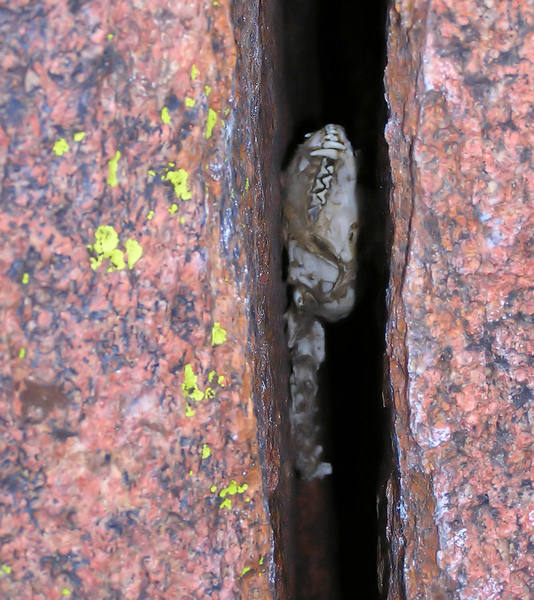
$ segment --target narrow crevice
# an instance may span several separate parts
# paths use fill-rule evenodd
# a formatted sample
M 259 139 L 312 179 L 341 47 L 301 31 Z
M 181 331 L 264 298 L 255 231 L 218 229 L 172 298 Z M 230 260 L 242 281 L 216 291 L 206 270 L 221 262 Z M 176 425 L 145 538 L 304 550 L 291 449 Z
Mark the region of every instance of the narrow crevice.
M 380 599 L 377 580 L 377 550 L 378 530 L 376 500 L 384 468 L 388 418 L 382 405 L 382 393 L 385 319 L 385 294 L 387 282 L 387 162 L 383 134 L 386 115 L 383 86 L 385 59 L 386 0 L 367 1 L 285 0 L 282 5 L 284 20 L 284 91 L 289 117 L 290 139 L 293 146 L 302 141 L 304 134 L 331 122 L 343 125 L 354 147 L 359 150 L 359 185 L 360 229 L 358 245 L 359 265 L 356 306 L 350 316 L 342 322 L 327 325 L 326 358 L 321 374 L 325 447 L 325 459 L 333 463 L 333 475 L 312 487 L 297 483 L 297 587 L 300 600 L 354 597 L 355 593 L 369 600 Z M 311 583 L 312 570 L 329 580 L 327 584 Z M 322 552 L 313 552 L 313 545 L 321 546 Z

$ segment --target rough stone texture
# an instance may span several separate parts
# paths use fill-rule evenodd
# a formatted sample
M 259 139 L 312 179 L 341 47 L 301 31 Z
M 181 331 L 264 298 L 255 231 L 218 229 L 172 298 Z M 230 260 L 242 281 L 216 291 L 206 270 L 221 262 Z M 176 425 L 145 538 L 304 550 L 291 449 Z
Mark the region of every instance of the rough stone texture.
M 280 415 L 286 382 L 282 344 L 276 195 L 272 193 L 274 102 L 271 67 L 262 68 L 261 46 L 268 58 L 272 44 L 270 3 L 248 2 L 232 11 L 228 0 L 112 2 L 70 0 L 66 2 L 18 2 L 0 12 L 0 179 L 2 183 L 0 233 L 0 459 L 0 597 L 5 598 L 91 598 L 214 599 L 291 597 L 291 577 L 282 570 L 284 541 L 288 482 Z M 259 147 L 258 128 L 268 135 Z M 277 510 L 271 525 L 269 502 Z
M 391 204 L 394 232 L 389 300 L 388 349 L 394 419 L 394 445 L 398 470 L 388 484 L 388 538 L 392 549 L 388 599 L 521 599 L 534 598 L 533 385 L 533 274 L 534 191 L 532 109 L 534 102 L 534 5 L 529 0 L 504 2 L 489 0 L 394 1 L 389 14 L 387 93 L 391 112 L 387 128 L 393 182 Z

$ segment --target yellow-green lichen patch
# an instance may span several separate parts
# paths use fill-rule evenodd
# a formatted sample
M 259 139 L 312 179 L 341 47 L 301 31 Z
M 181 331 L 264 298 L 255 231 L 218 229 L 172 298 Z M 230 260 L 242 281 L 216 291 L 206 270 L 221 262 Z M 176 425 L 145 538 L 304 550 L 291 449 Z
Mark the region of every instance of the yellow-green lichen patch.
M 193 64 L 191 68 L 191 70 L 190 75 L 192 80 L 196 80 L 198 76 L 199 72 L 199 71 L 195 64 Z
M 109 255 L 117 246 L 119 242 L 119 237 L 113 226 L 109 226 L 103 225 L 98 227 L 95 233 L 95 242 L 92 247 L 96 254 Z
M 121 156 L 121 151 L 117 150 L 113 158 L 108 161 L 108 173 L 107 182 L 109 186 L 114 187 L 118 185 L 117 175 L 118 167 L 118 162 Z
M 94 235 L 95 240 L 93 244 L 87 245 L 88 250 L 94 255 L 90 257 L 91 267 L 94 271 L 100 267 L 104 259 L 108 259 L 109 263 L 108 272 L 125 269 L 126 265 L 124 257 L 124 252 L 118 248 L 119 242 L 119 237 L 113 226 L 108 225 L 101 225 L 97 229 Z M 141 257 L 143 253 L 141 245 L 135 240 L 130 238 L 123 244 L 128 257 L 128 266 L 131 270 Z
M 223 498 L 228 495 L 232 496 L 237 494 L 241 494 L 245 492 L 248 488 L 248 484 L 246 483 L 239 485 L 237 484 L 236 480 L 231 480 L 228 486 L 224 488 L 219 492 L 219 497 Z
M 99 268 L 105 258 L 109 260 L 110 266 L 107 271 L 125 269 L 125 263 L 122 251 L 117 248 L 119 241 L 119 236 L 112 226 L 106 225 L 104 226 L 99 226 L 94 235 L 95 239 L 95 243 L 86 247 L 96 255 L 90 258 L 93 271 Z
M 29 282 L 29 274 L 26 272 L 22 274 L 21 282 L 23 285 L 27 285 Z
M 211 386 L 208 386 L 205 390 L 205 395 L 207 399 L 211 399 L 215 398 L 215 392 Z M 211 384 L 216 374 L 216 370 L 213 370 L 209 372 L 208 377 L 208 383 Z
M 75 142 L 81 142 L 84 138 L 86 134 L 84 131 L 74 132 L 73 138 Z
M 188 108 L 192 108 L 194 107 L 196 103 L 194 99 L 189 97 L 186 97 L 185 100 L 185 106 Z
M 211 455 L 211 449 L 208 444 L 204 443 L 201 450 L 201 457 L 203 460 L 209 458 Z
M 154 214 L 154 210 L 151 209 L 147 214 L 146 218 L 148 219 L 146 220 L 151 220 L 153 218 Z
M 178 205 L 175 203 L 173 203 L 169 206 L 168 211 L 170 215 L 171 213 L 171 215 L 177 212 L 178 208 Z
M 224 386 L 225 379 L 223 375 L 217 376 L 216 370 L 211 370 L 208 375 L 207 381 L 209 385 L 205 389 L 204 393 L 206 398 L 211 400 L 216 397 L 216 391 L 213 386 L 217 385 L 221 387 L 225 387 Z
M 244 577 L 247 573 L 251 571 L 251 567 L 247 566 L 243 568 L 240 574 L 240 578 Z
M 107 39 L 109 40 L 113 39 L 114 35 L 113 33 L 108 33 L 107 35 Z
M 164 175 L 163 180 L 168 181 L 173 185 L 176 197 L 180 199 L 185 200 L 191 199 L 192 195 L 188 187 L 187 183 L 188 177 L 188 173 L 183 169 L 176 170 L 170 170 Z
M 24 359 L 26 355 L 26 349 L 23 347 L 21 347 L 18 354 L 18 358 L 20 359 Z
M 217 113 L 211 108 L 209 108 L 208 113 L 208 115 L 206 123 L 205 138 L 208 139 L 212 136 L 213 129 L 217 121 Z
M 65 138 L 60 138 L 55 142 L 53 147 L 53 151 L 57 156 L 61 156 L 68 151 L 69 151 L 70 148 Z
M 64 596 L 69 596 L 71 595 L 71 591 L 67 588 L 63 588 L 61 591 L 61 595 Z
M 156 176 L 156 172 L 154 170 L 150 169 L 147 172 L 148 175 L 152 177 Z
M 211 86 L 207 85 L 205 85 L 205 88 L 204 88 L 206 96 L 209 96 L 211 92 Z
M 248 484 L 245 483 L 239 486 L 235 480 L 231 480 L 228 486 L 219 492 L 219 496 L 225 500 L 220 504 L 220 508 L 224 508 L 231 509 L 231 500 L 227 496 L 233 496 L 237 494 L 243 494 L 248 488 Z
M 141 257 L 143 253 L 142 247 L 136 240 L 132 239 L 127 239 L 124 245 L 128 258 L 128 266 L 131 271 L 133 267 Z
M 116 249 L 110 253 L 107 257 L 109 261 L 110 265 L 108 268 L 108 272 L 124 269 L 126 265 L 125 262 L 123 253 L 120 249 Z
M 210 492 L 212 493 L 216 493 L 217 489 L 216 485 L 212 485 L 210 488 Z
M 198 388 L 197 382 L 198 378 L 194 373 L 190 363 L 185 365 L 184 372 L 184 381 L 182 384 L 182 390 L 185 396 L 199 403 L 204 397 L 204 393 Z
M 12 572 L 12 567 L 6 564 L 1 564 L 0 567 L 0 574 L 6 575 L 10 575 Z
M 214 322 L 211 334 L 211 342 L 212 346 L 219 345 L 225 342 L 227 338 L 227 334 L 226 330 L 221 327 L 220 322 Z
M 222 509 L 231 509 L 231 505 L 232 506 L 230 498 L 226 498 L 220 503 L 219 508 Z
M 196 413 L 196 412 L 190 405 L 186 403 L 185 416 L 188 418 L 193 418 Z
M 218 376 L 215 383 L 213 383 L 217 375 L 215 370 L 210 371 L 207 378 L 209 385 L 203 390 L 200 389 L 198 385 L 198 379 L 193 370 L 191 364 L 187 363 L 184 368 L 184 380 L 181 385 L 186 401 L 186 416 L 192 417 L 195 413 L 186 400 L 192 400 L 196 402 L 199 402 L 205 398 L 212 401 L 216 396 L 216 384 L 224 388 L 224 376 Z
M 165 105 L 161 110 L 161 119 L 164 124 L 169 124 L 171 121 L 171 117 L 168 109 Z

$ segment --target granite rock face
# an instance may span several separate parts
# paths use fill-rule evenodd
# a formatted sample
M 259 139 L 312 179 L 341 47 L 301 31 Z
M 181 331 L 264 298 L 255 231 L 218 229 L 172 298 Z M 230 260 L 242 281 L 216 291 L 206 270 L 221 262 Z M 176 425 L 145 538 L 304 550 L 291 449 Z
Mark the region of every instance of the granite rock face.
M 70 0 L 66 2 L 19 2 L 2 11 L 0 23 L 0 178 L 1 182 L 0 257 L 0 453 L 1 457 L 0 590 L 1 598 L 87 598 L 218 599 L 291 597 L 291 577 L 283 571 L 288 495 L 282 412 L 288 373 L 282 334 L 277 190 L 273 183 L 275 113 L 272 70 L 255 50 L 273 47 L 270 3 L 247 2 L 233 11 L 227 1 L 165 2 L 146 0 L 137 3 Z
M 534 563 L 532 551 L 534 528 L 534 393 L 533 276 L 534 188 L 532 110 L 534 103 L 534 7 L 530 1 L 397 1 L 390 8 L 386 84 L 390 115 L 386 130 L 392 173 L 391 211 L 394 229 L 392 253 L 387 340 L 396 470 L 387 486 L 387 531 L 389 550 L 388 598 L 485 600 L 534 598 Z

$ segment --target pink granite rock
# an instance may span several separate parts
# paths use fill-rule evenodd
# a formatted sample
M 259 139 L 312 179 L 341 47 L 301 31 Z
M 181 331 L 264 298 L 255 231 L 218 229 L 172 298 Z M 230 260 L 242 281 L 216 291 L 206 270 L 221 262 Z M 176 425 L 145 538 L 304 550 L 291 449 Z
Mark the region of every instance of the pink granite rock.
M 1 493 L 0 538 L 0 597 L 5 598 L 89 598 L 214 599 L 286 597 L 292 577 L 282 571 L 283 517 L 271 517 L 270 504 L 285 509 L 287 480 L 280 414 L 286 382 L 280 303 L 276 202 L 264 203 L 273 157 L 257 145 L 257 129 L 272 130 L 272 110 L 259 118 L 257 106 L 272 106 L 271 73 L 250 60 L 250 47 L 271 42 L 268 34 L 262 41 L 254 1 L 232 13 L 226 0 L 114 2 L 71 0 L 64 2 L 19 2 L 1 11 L 0 32 L 4 49 L 0 57 L 0 168 L 2 184 L 0 231 L 0 412 Z
M 386 83 L 390 114 L 386 132 L 392 168 L 391 208 L 394 230 L 389 298 L 388 348 L 396 469 L 387 487 L 388 534 L 390 566 L 388 599 L 525 600 L 534 596 L 533 392 L 534 388 L 533 281 L 534 188 L 532 110 L 534 103 L 534 7 L 530 1 L 398 1 L 390 7 Z

